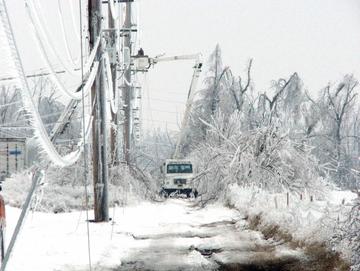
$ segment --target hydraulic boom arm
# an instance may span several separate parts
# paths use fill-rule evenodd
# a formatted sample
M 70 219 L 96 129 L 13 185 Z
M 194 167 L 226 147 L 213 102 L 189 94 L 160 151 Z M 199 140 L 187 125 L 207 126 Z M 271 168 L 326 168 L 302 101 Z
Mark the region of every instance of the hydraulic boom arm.
M 195 64 L 193 67 L 194 71 L 188 93 L 185 112 L 184 113 L 183 119 L 181 123 L 181 127 L 180 134 L 177 140 L 175 151 L 173 157 L 175 159 L 179 158 L 179 154 L 182 143 L 185 133 L 185 129 L 187 125 L 190 116 L 191 108 L 193 101 L 194 97 L 196 93 L 195 91 L 197 86 L 199 77 L 201 72 L 202 65 L 201 54 L 192 54 L 188 55 L 174 56 L 166 57 L 162 57 L 148 58 L 149 67 L 154 65 L 160 62 L 164 62 L 182 60 L 195 60 Z

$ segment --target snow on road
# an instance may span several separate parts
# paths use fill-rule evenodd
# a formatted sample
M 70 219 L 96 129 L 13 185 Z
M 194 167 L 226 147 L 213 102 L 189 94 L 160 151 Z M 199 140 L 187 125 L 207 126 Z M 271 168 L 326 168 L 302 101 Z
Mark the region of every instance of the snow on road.
M 261 234 L 247 229 L 245 221 L 240 213 L 235 210 L 219 205 L 210 205 L 202 209 L 195 207 L 193 202 L 180 199 L 170 199 L 161 203 L 142 203 L 136 206 L 120 207 L 109 211 L 114 221 L 107 223 L 90 223 L 91 257 L 93 270 L 217 270 L 220 265 L 241 262 L 246 263 L 260 258 L 293 257 L 300 253 L 281 246 L 275 246 L 262 239 Z M 84 212 L 78 212 L 59 214 L 36 213 L 29 213 L 27 220 L 14 251 L 8 270 L 12 271 L 33 270 L 41 271 L 58 270 L 88 270 L 87 238 Z M 20 210 L 8 207 L 8 240 Z

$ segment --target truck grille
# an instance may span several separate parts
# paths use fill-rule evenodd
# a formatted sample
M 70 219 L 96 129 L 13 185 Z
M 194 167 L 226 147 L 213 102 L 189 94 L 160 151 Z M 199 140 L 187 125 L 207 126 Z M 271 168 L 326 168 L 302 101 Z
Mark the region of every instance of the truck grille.
M 185 184 L 186 184 L 186 179 L 174 179 L 174 184 L 180 185 Z

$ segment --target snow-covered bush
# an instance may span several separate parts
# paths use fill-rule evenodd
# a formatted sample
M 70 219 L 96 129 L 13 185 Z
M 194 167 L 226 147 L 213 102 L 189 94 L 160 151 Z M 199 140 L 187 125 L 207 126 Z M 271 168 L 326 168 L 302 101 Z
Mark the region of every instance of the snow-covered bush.
M 161 178 L 160 166 L 165 162 L 165 160 L 170 158 L 174 155 L 176 141 L 178 134 L 167 131 L 155 130 L 155 131 L 146 133 L 136 147 L 134 151 L 132 156 L 135 158 L 138 171 L 148 175 L 146 179 L 152 179 L 151 185 L 153 185 L 156 191 L 160 191 L 161 183 L 162 179 Z
M 144 172 L 138 168 L 134 166 L 129 166 L 122 164 L 115 167 L 110 170 L 110 174 L 109 179 L 113 189 L 109 189 L 110 193 L 110 201 L 117 201 L 117 203 L 127 204 L 128 202 L 147 199 L 152 199 L 156 191 L 158 191 L 157 187 L 154 180 L 152 179 L 151 175 Z M 113 194 L 111 197 L 111 192 Z
M 17 207 L 21 207 L 22 205 L 25 201 L 26 196 L 31 184 L 31 176 L 28 174 L 17 174 L 8 179 L 7 177 L 6 181 L 1 184 L 2 188 L 2 194 L 6 203 L 12 206 Z
M 335 191 L 329 192 L 326 198 L 316 197 L 309 193 L 298 195 L 290 193 L 270 193 L 256 187 L 241 187 L 236 184 L 232 184 L 229 188 L 226 198 L 228 204 L 237 208 L 252 217 L 261 215 L 264 225 L 279 225 L 283 231 L 289 232 L 295 239 L 307 242 L 317 242 L 330 241 L 331 237 L 338 226 L 338 221 L 342 218 L 344 218 L 352 199 L 355 195 L 352 193 L 347 193 L 341 199 L 337 199 L 336 195 L 341 192 Z
M 253 229 L 261 231 L 264 235 L 269 234 L 266 238 L 270 237 L 282 242 L 291 242 L 304 248 L 316 244 L 325 244 L 328 250 L 333 250 L 351 263 L 354 271 L 359 269 L 359 216 L 359 199 L 355 199 L 356 205 L 352 199 L 356 198 L 356 194 L 350 192 L 336 191 L 332 191 L 327 195 L 326 199 L 320 199 L 307 193 L 301 195 L 301 196 L 289 193 L 271 193 L 257 187 L 241 187 L 235 183 L 229 186 L 226 198 L 227 204 L 239 210 L 245 214 L 251 224 L 256 224 Z
M 74 210 L 82 210 L 86 208 L 83 168 L 78 166 L 70 168 L 49 168 L 45 173 L 44 177 L 40 182 L 33 199 L 32 208 L 39 211 L 50 212 L 66 212 Z M 119 205 L 124 205 L 136 202 L 143 199 L 150 199 L 154 194 L 155 188 L 151 186 L 153 182 L 145 174 L 134 168 L 130 168 L 125 165 L 120 165 L 110 169 L 109 184 L 109 202 L 110 206 Z M 24 202 L 32 182 L 31 174 L 24 173 L 15 175 L 5 181 L 2 186 L 5 202 L 11 206 L 21 208 Z M 94 200 L 93 195 L 93 184 L 89 181 L 93 179 L 88 175 L 87 186 L 89 204 L 88 208 L 92 208 Z
M 310 153 L 311 149 L 304 144 L 300 144 L 289 137 L 288 132 L 281 129 L 280 123 L 274 122 L 270 125 L 257 128 L 250 131 L 241 131 L 241 114 L 235 112 L 227 119 L 225 115 L 218 113 L 211 123 L 206 123 L 209 127 L 205 141 L 200 144 L 192 154 L 193 159 L 197 162 L 198 172 L 205 172 L 199 180 L 199 193 L 208 193 L 210 197 L 219 196 L 220 192 L 225 192 L 229 184 L 236 183 L 243 187 L 255 186 L 271 192 L 289 191 L 299 193 L 310 191 L 314 194 L 321 194 L 325 192 L 325 181 L 319 176 L 316 159 Z
M 335 233 L 333 242 L 334 246 L 343 251 L 348 251 L 352 266 L 352 271 L 360 270 L 360 217 L 360 197 L 352 201 L 351 208 L 346 210 L 345 218 L 339 221 L 337 229 Z

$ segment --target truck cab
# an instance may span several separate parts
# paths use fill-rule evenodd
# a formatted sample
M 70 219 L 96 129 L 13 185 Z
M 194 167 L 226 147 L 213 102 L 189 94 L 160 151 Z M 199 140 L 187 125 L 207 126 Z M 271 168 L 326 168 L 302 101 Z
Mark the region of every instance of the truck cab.
M 161 193 L 166 197 L 172 195 L 178 194 L 185 195 L 189 197 L 192 195 L 197 196 L 197 192 L 193 185 L 193 181 L 194 176 L 193 165 L 190 160 L 176 159 L 167 159 L 161 167 L 161 171 L 163 176 L 163 182 L 162 189 Z

